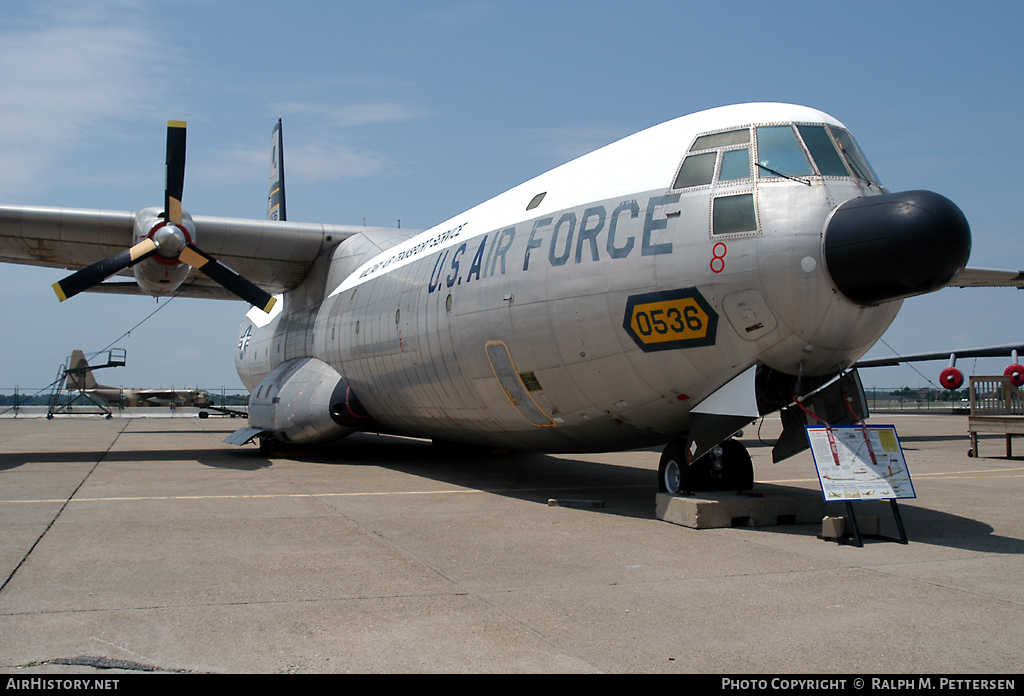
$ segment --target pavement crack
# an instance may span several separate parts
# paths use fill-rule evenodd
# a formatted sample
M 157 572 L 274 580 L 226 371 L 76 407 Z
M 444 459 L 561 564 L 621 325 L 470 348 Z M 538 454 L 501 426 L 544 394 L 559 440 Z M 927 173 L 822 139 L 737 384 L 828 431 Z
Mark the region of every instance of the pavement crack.
M 0 586 L 0 593 L 2 593 L 61 515 L 68 505 L 98 466 L 102 462 L 132 421 L 125 419 L 124 424 L 102 454 L 96 461 L 73 491 L 64 502 L 22 558 Z

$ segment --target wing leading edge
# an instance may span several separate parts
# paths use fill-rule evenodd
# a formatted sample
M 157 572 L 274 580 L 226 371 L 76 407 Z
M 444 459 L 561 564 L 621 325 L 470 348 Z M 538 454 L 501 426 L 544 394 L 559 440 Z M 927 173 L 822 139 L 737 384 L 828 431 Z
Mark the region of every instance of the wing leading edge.
M 853 367 L 858 368 L 893 366 L 900 364 L 915 362 L 924 362 L 938 360 L 949 360 L 952 355 L 957 359 L 964 358 L 993 357 L 1009 357 L 1014 350 L 1024 355 L 1024 344 L 1008 344 L 994 346 L 971 348 L 960 350 L 950 350 L 942 352 L 921 353 L 858 361 Z
M 952 281 L 947 285 L 950 287 L 1011 287 L 1024 288 L 1024 271 L 967 267 Z
M 296 287 L 306 276 L 319 255 L 352 235 L 374 228 L 354 226 L 201 216 L 194 216 L 197 235 L 202 238 L 203 248 L 234 270 L 268 292 L 279 293 Z M 138 213 L 49 207 L 0 206 L 0 262 L 34 265 L 74 270 L 86 267 L 131 246 L 135 218 Z M 179 294 L 189 296 L 236 299 L 204 276 L 192 272 Z M 93 291 L 137 294 L 141 291 L 134 282 L 109 282 L 95 287 Z

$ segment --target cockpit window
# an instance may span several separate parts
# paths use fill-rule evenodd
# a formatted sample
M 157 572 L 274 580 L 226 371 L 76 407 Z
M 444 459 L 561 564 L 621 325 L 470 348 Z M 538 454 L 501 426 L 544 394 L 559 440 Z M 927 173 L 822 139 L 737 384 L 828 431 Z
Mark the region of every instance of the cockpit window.
M 749 149 L 745 148 L 733 150 L 728 150 L 723 153 L 721 168 L 719 179 L 721 181 L 733 180 L 746 178 L 750 176 L 750 164 Z
M 848 131 L 832 126 L 830 129 L 852 169 L 857 177 L 874 183 L 880 183 L 877 177 L 864 157 L 852 136 Z
M 725 196 L 714 198 L 712 208 L 712 231 L 714 235 L 746 232 L 756 232 L 758 227 L 753 194 L 749 193 Z
M 672 188 L 682 188 L 710 184 L 714 176 L 717 156 L 717 152 L 707 153 L 687 156 L 682 165 Z
M 710 185 L 715 179 L 716 167 L 720 167 L 718 178 L 719 182 L 733 181 L 750 177 L 750 147 L 751 135 L 749 127 L 718 133 L 714 133 L 696 138 L 681 166 L 673 185 L 675 189 Z
M 780 176 L 812 176 L 814 171 L 791 126 L 766 126 L 757 128 L 757 137 L 759 176 L 763 178 L 770 178 Z
M 845 177 L 849 176 L 845 166 L 824 126 L 798 125 L 797 128 L 806 145 L 822 176 L 830 176 Z
M 750 139 L 750 134 L 749 129 L 742 129 L 702 136 L 696 139 L 693 145 L 690 149 L 691 152 L 713 148 L 749 143 Z

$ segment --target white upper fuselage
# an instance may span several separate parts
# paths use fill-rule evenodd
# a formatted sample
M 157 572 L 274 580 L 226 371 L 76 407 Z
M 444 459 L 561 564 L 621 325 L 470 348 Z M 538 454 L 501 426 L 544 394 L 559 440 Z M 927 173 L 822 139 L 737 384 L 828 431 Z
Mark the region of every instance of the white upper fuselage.
M 773 103 L 754 103 L 716 108 L 668 121 L 622 139 L 551 170 L 437 225 L 383 254 L 371 258 L 341 283 L 331 294 L 342 292 L 415 260 L 425 253 L 440 250 L 505 226 L 566 210 L 583 207 L 590 202 L 619 198 L 642 192 L 665 189 L 671 184 L 683 155 L 697 134 L 752 124 L 806 122 L 828 123 L 842 127 L 841 123 L 825 113 L 807 107 Z M 547 192 L 540 204 L 527 215 L 525 210 L 534 195 Z M 458 230 L 458 236 L 441 239 L 450 230 Z
M 900 301 L 864 308 L 836 294 L 822 260 L 822 234 L 830 213 L 847 199 L 881 193 L 878 185 L 853 176 L 823 175 L 824 166 L 790 179 L 763 170 L 770 126 L 843 126 L 817 109 L 781 104 L 746 104 L 709 110 L 658 125 L 558 167 L 430 229 L 396 242 L 357 235 L 334 248 L 332 257 L 269 318 L 254 310 L 240 327 L 237 365 L 244 383 L 255 393 L 273 368 L 301 358 L 316 358 L 339 372 L 376 422 L 391 431 L 426 437 L 553 451 L 621 449 L 666 441 L 685 428 L 691 408 L 742 371 L 758 363 L 788 374 L 829 375 L 849 366 L 873 344 L 895 317 Z M 688 154 L 711 163 L 713 177 L 707 184 L 681 185 L 680 165 Z M 748 140 L 694 147 L 699 135 L 748 130 Z M 726 174 L 725 166 L 741 161 L 747 151 L 747 175 Z M 757 127 L 765 127 L 760 158 Z

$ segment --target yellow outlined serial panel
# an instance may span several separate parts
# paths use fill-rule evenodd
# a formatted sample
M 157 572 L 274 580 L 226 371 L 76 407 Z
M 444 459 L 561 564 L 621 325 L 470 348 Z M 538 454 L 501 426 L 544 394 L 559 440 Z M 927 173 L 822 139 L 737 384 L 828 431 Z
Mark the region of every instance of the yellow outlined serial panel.
M 628 297 L 623 327 L 638 346 L 646 352 L 715 345 L 716 340 L 718 315 L 695 287 L 677 290 L 661 291 Z

